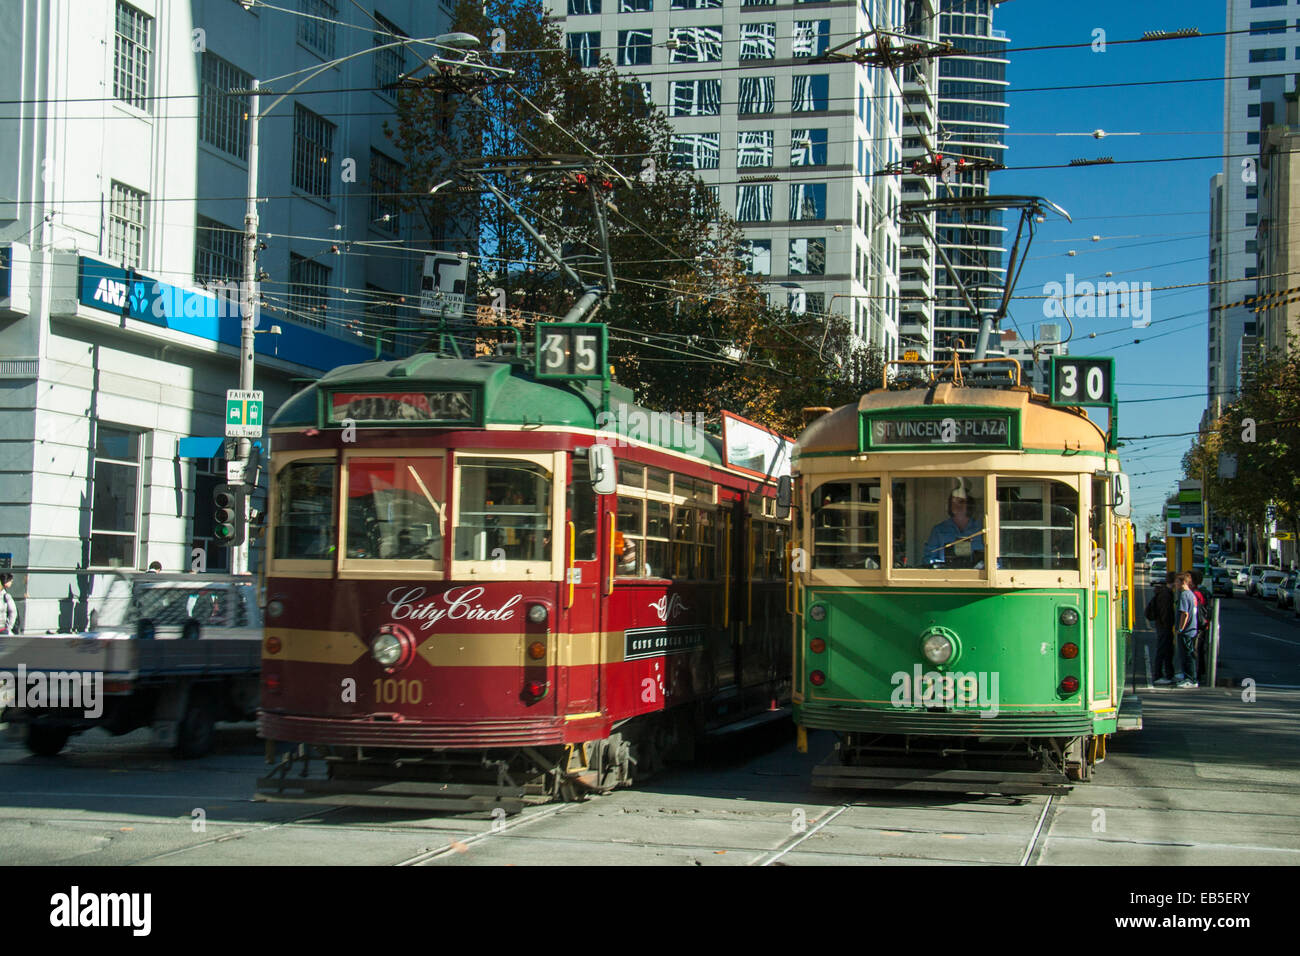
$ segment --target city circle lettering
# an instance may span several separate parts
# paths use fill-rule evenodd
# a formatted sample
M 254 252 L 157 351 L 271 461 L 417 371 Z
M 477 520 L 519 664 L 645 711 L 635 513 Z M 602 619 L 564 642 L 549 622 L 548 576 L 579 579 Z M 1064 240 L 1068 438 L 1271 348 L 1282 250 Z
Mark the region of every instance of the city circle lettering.
M 457 391 L 421 393 L 350 394 L 333 396 L 333 416 L 335 421 L 350 419 L 357 421 L 467 421 L 473 419 L 473 403 L 469 393 Z
M 1006 443 L 1008 439 L 1008 420 L 1004 418 L 950 418 L 928 419 L 876 420 L 872 422 L 872 442 L 876 445 L 905 444 L 963 444 L 967 443 L 994 444 Z
M 515 606 L 521 602 L 522 594 L 516 594 L 505 600 L 500 606 L 493 608 L 476 603 L 486 589 L 477 585 L 446 591 L 431 600 L 420 603 L 427 592 L 425 587 L 395 588 L 388 593 L 387 601 L 392 607 L 390 613 L 392 620 L 421 621 L 421 630 L 428 630 L 436 623 L 443 620 L 458 621 L 508 621 L 513 619 Z

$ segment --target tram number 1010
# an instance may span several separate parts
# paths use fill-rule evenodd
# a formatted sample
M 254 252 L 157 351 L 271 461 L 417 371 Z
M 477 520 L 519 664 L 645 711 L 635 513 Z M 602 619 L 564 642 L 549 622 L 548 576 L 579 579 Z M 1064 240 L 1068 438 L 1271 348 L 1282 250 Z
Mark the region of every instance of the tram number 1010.
M 376 703 L 391 704 L 395 703 L 410 704 L 418 704 L 422 702 L 423 694 L 422 680 L 392 679 L 376 679 L 372 681 L 374 691 L 373 698 Z
M 1076 357 L 1052 356 L 1051 367 L 1051 403 L 1057 405 L 1086 406 L 1110 406 L 1113 402 L 1113 359 L 1108 357 Z

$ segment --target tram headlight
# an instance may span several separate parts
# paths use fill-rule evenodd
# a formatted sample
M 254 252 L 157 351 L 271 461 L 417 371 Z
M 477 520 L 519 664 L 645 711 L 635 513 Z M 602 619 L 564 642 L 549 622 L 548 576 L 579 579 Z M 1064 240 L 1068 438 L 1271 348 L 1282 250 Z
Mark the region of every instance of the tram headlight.
M 386 668 L 394 666 L 403 657 L 403 649 L 401 640 L 393 633 L 384 632 L 377 635 L 371 643 L 371 654 L 374 660 L 382 666 Z
M 280 617 L 284 610 L 284 603 L 277 599 L 273 599 L 267 604 L 266 608 L 267 616 L 273 619 Z
M 820 622 L 825 620 L 827 612 L 825 606 L 821 604 L 813 604 L 809 610 L 809 617 L 816 622 Z
M 945 635 L 938 633 L 931 633 L 923 640 L 922 651 L 926 659 L 933 664 L 938 665 L 945 664 L 953 657 L 954 649 L 953 642 Z
M 1079 614 L 1077 610 L 1072 607 L 1063 607 L 1059 613 L 1059 620 L 1062 625 L 1069 626 L 1073 626 L 1077 624 L 1079 620 Z
M 540 624 L 546 622 L 548 616 L 548 612 L 546 606 L 541 604 L 534 604 L 529 607 L 527 614 L 529 622 Z

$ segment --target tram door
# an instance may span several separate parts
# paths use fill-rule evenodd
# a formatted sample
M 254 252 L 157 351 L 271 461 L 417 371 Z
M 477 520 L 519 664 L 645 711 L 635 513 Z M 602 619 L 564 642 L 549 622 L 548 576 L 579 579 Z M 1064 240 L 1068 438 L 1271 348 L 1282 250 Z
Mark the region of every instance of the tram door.
M 608 537 L 609 529 L 603 526 L 604 519 L 599 510 L 599 500 L 592 487 L 588 460 L 570 456 L 571 466 L 567 492 L 567 508 L 569 516 L 562 536 L 568 580 L 561 581 L 560 604 L 563 609 L 560 664 L 564 665 L 567 678 L 564 713 L 572 715 L 592 713 L 600 711 L 600 664 L 603 628 L 602 613 L 602 571 L 600 558 L 600 543 Z
M 1111 536 L 1112 520 L 1108 504 L 1109 475 L 1093 477 L 1091 491 L 1090 547 L 1092 552 L 1089 567 L 1092 592 L 1087 611 L 1090 617 L 1089 626 L 1092 636 L 1091 710 L 1103 710 L 1111 706 L 1115 691 L 1114 682 L 1115 639 L 1113 589 L 1114 568 Z

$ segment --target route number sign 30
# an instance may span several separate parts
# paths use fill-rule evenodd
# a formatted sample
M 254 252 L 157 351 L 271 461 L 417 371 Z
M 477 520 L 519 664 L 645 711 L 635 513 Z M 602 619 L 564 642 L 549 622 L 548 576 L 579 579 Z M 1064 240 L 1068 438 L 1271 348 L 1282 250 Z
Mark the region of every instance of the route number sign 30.
M 1051 404 L 1066 406 L 1112 406 L 1114 402 L 1114 359 L 1109 357 L 1082 357 L 1053 355 L 1051 359 Z

